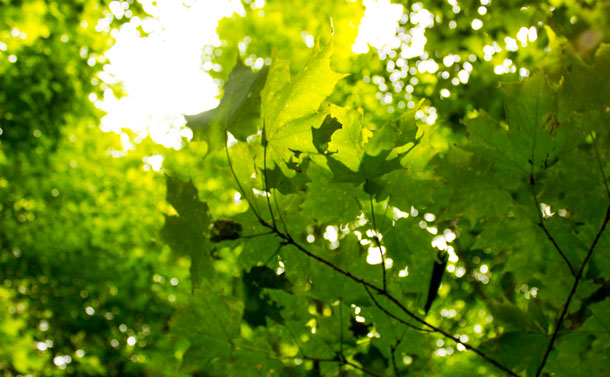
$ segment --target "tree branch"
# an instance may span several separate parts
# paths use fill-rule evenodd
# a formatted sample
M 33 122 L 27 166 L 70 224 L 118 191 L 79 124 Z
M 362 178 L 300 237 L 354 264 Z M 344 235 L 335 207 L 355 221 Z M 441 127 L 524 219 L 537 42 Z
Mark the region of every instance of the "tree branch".
M 369 296 L 375 305 L 387 315 L 392 318 L 393 318 L 399 322 L 415 330 L 425 332 L 430 332 L 433 330 L 423 329 L 418 327 L 412 324 L 407 322 L 394 314 L 390 312 L 386 309 L 377 301 L 372 293 L 369 288 L 365 285 L 363 286 Z
M 537 198 L 535 190 L 534 168 L 533 159 L 529 161 L 531 168 L 529 180 L 533 199 L 539 219 L 538 225 L 543 231 L 556 250 L 560 255 L 563 259 L 571 272 L 572 276 L 577 276 L 574 268 L 563 251 L 554 238 L 550 233 L 544 224 L 544 218 L 541 211 L 540 205 Z
M 363 372 L 372 376 L 379 377 L 386 377 L 381 374 L 371 371 L 365 368 L 353 363 L 343 359 L 342 362 L 345 365 L 349 365 L 353 367 L 362 371 Z
M 305 248 L 294 240 L 290 234 L 284 234 L 276 228 L 275 233 L 288 244 L 293 246 L 309 257 L 329 267 L 335 271 L 354 281 L 367 287 L 385 297 L 397 306 L 402 311 L 417 322 L 446 337 L 463 346 L 467 349 L 475 353 L 499 369 L 514 377 L 519 377 L 518 375 L 474 346 L 460 341 L 444 330 L 429 323 L 415 314 L 406 307 L 396 298 L 383 289 L 351 273 L 315 254 Z M 264 226 L 270 227 L 269 224 L 263 223 Z
M 383 287 L 379 287 L 345 270 L 331 262 L 313 253 L 295 241 L 289 233 L 280 231 L 275 224 L 271 225 L 253 210 L 257 219 L 261 225 L 273 231 L 278 237 L 282 239 L 284 244 L 293 246 L 308 257 L 313 259 L 355 282 L 356 282 L 376 292 L 380 295 L 385 297 L 389 300 L 408 316 L 422 325 L 429 328 L 432 332 L 436 332 L 454 341 L 455 343 L 460 344 L 466 349 L 475 353 L 497 368 L 514 377 L 521 377 L 477 348 L 467 343 L 462 342 L 444 330 L 431 324 L 418 316 L 401 303 L 397 298 L 392 295 Z M 233 168 L 228 151 L 227 152 L 227 157 L 234 178 L 249 204 L 250 203 L 241 184 L 238 179 Z M 374 372 L 368 371 L 360 367 L 345 360 L 345 363 L 361 370 L 366 373 L 377 376 Z
M 375 215 L 372 195 L 369 195 L 371 212 L 373 227 L 375 232 L 374 239 L 379 250 L 381 257 L 381 264 L 383 284 L 383 290 L 385 291 L 387 290 L 386 269 L 386 263 L 385 256 L 383 252 L 381 244 L 378 236 L 379 232 L 378 228 L 377 228 Z
M 597 141 L 596 136 L 595 138 L 593 134 L 591 131 L 591 135 L 595 154 L 599 167 L 605 189 L 609 199 L 610 199 L 610 188 L 609 188 L 607 179 L 604 171 L 602 162 L 599 153 L 597 146 Z
M 276 225 L 275 220 L 272 209 L 270 198 L 271 193 L 269 187 L 268 181 L 267 156 L 267 142 L 263 147 L 264 152 L 263 163 L 264 188 L 265 194 L 266 199 L 272 223 L 273 229 L 277 229 Z M 263 133 L 265 132 L 263 125 Z
M 592 255 L 594 250 L 610 219 L 610 204 L 607 209 L 606 214 L 601 226 L 590 247 L 585 258 L 581 264 L 574 283 L 563 307 L 562 311 L 556 324 L 550 341 L 540 365 L 536 373 L 536 377 L 540 376 L 542 372 L 555 342 L 562 323 L 567 313 L 568 308 L 574 296 L 582 276 L 584 269 Z
M 239 180 L 234 169 L 230 155 L 228 145 L 228 132 L 225 127 L 225 152 L 227 159 L 229 167 L 236 183 L 241 193 L 252 210 L 252 211 L 257 219 L 261 224 L 265 223 L 265 222 L 260 215 L 258 210 L 256 206 L 251 202 Z
M 397 347 L 400 342 L 397 342 L 397 344 L 391 346 L 391 360 L 394 373 L 396 377 L 400 377 L 400 373 L 398 369 L 396 361 L 395 352 Z

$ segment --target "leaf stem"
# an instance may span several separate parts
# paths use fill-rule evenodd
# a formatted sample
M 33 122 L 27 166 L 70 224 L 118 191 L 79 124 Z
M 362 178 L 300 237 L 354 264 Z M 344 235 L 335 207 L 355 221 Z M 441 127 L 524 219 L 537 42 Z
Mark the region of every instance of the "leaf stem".
M 397 347 L 400 342 L 395 343 L 397 344 L 391 346 L 391 360 L 394 373 L 396 377 L 400 377 L 400 373 L 398 369 L 396 361 L 395 352 Z
M 353 363 L 343 359 L 341 362 L 346 365 L 349 365 L 353 367 L 362 371 L 363 372 L 372 376 L 379 377 L 386 377 L 381 374 L 371 371 L 365 368 Z
M 606 214 L 601 226 L 590 247 L 585 258 L 581 264 L 572 288 L 567 298 L 556 324 L 550 341 L 540 365 L 536 373 L 536 377 L 540 376 L 543 370 L 549 355 L 552 349 L 562 323 L 567 313 L 568 308 L 575 294 L 585 268 L 592 255 L 594 250 L 610 219 L 610 204 L 607 209 Z
M 267 147 L 268 143 L 265 143 L 263 150 L 264 150 L 263 165 L 264 186 L 265 195 L 273 227 L 273 229 L 277 229 L 271 205 L 270 198 L 271 193 L 269 187 L 268 181 L 267 156 Z
M 401 303 L 398 299 L 381 288 L 361 278 L 354 275 L 348 271 L 346 271 L 321 257 L 318 256 L 297 243 L 289 234 L 285 234 L 276 229 L 277 235 L 309 257 L 316 260 L 352 280 L 367 287 L 385 297 L 397 306 L 402 311 L 417 322 L 446 337 L 463 346 L 467 349 L 477 354 L 499 369 L 514 377 L 520 377 L 518 375 L 477 348 L 467 343 L 462 342 L 447 332 L 427 322 L 415 314 Z
M 379 238 L 379 231 L 376 224 L 376 219 L 374 209 L 373 199 L 372 195 L 369 195 L 372 221 L 374 230 L 375 231 L 374 238 L 376 244 L 378 249 L 381 256 L 381 266 L 382 272 L 383 290 L 386 291 L 387 289 L 386 266 L 385 254 L 384 256 L 381 244 Z
M 602 162 L 599 153 L 597 146 L 597 140 L 591 131 L 591 133 L 592 141 L 596 158 L 596 159 L 598 163 L 604 186 L 609 199 L 610 199 L 610 189 L 608 185 L 607 179 L 604 171 Z
M 347 271 L 327 260 L 313 253 L 295 241 L 290 234 L 281 232 L 274 224 L 272 225 L 267 222 L 253 209 L 256 217 L 260 224 L 269 229 L 282 239 L 284 244 L 291 245 L 307 256 L 327 266 L 338 273 L 361 285 L 372 290 L 385 297 L 395 305 L 403 312 L 417 322 L 428 328 L 433 332 L 436 332 L 448 338 L 461 345 L 466 349 L 475 353 L 499 369 L 514 377 L 520 377 L 519 375 L 489 356 L 479 349 L 467 343 L 461 341 L 444 330 L 431 324 L 418 316 L 406 307 L 395 297 L 389 293 L 385 288 L 381 288 Z M 250 202 L 245 194 L 243 187 L 239 181 L 232 166 L 231 160 L 227 149 L 227 158 L 234 178 L 249 204 Z M 343 359 L 343 363 L 355 367 L 368 374 L 375 376 L 381 376 L 373 372 L 369 371 Z M 610 207 L 608 214 L 610 217 Z M 266 165 L 264 168 L 266 173 Z
M 228 145 L 228 132 L 225 127 L 225 151 L 229 167 L 236 183 L 241 193 L 252 210 L 252 211 L 257 219 L 261 224 L 265 222 L 260 215 L 258 209 L 246 194 L 246 193 L 238 178 L 233 166 L 229 151 Z
M 432 330 L 420 328 L 398 317 L 394 314 L 390 312 L 379 303 L 374 296 L 370 290 L 366 285 L 362 285 L 371 299 L 375 305 L 387 315 L 408 327 L 409 327 L 418 331 L 427 332 L 432 332 Z
M 540 205 L 537 198 L 535 190 L 534 167 L 533 159 L 529 161 L 531 166 L 530 177 L 529 177 L 532 196 L 536 209 L 539 219 L 538 226 L 542 229 L 545 234 L 547 238 L 553 245 L 556 250 L 560 255 L 565 262 L 571 272 L 572 276 L 577 276 L 574 268 L 565 254 L 554 238 L 550 233 L 546 227 L 544 223 L 544 218 L 542 214 Z
M 274 234 L 274 232 L 270 230 L 271 231 L 266 232 L 249 235 L 240 236 L 239 239 L 245 239 L 254 238 L 267 235 Z

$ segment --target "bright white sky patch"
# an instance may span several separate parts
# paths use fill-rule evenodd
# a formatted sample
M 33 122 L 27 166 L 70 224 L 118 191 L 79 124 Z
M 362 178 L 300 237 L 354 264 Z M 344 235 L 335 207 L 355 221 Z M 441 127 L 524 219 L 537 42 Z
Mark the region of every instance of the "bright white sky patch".
M 118 132 L 123 128 L 128 128 L 142 136 L 150 135 L 153 141 L 169 147 L 180 148 L 182 136 L 189 137 L 191 132 L 183 127 L 185 123 L 182 114 L 194 114 L 215 107 L 218 103 L 218 89 L 212 79 L 202 68 L 202 48 L 207 45 L 219 46 L 220 42 L 216 30 L 218 20 L 230 16 L 235 12 L 244 12 L 239 2 L 228 0 L 207 0 L 191 1 L 189 8 L 180 1 L 160 0 L 155 8 L 148 0 L 142 2 L 146 10 L 154 16 L 154 20 L 140 20 L 135 16 L 129 24 L 123 25 L 116 37 L 116 44 L 105 54 L 109 61 L 100 77 L 105 81 L 121 81 L 127 93 L 125 97 L 116 100 L 111 90 L 106 91 L 103 100 L 96 103 L 100 108 L 108 113 L 102 120 L 102 130 Z M 141 39 L 137 29 L 139 25 L 151 35 Z
M 142 20 L 133 16 L 130 23 L 123 25 L 116 35 L 116 43 L 105 55 L 109 62 L 98 76 L 103 81 L 110 83 L 122 82 L 126 92 L 124 97 L 117 99 L 111 90 L 105 91 L 103 99 L 92 98 L 96 105 L 108 114 L 102 118 L 101 127 L 104 131 L 120 132 L 126 128 L 132 130 L 142 138 L 148 136 L 154 141 L 167 147 L 180 148 L 184 136 L 189 140 L 193 133 L 185 125 L 183 114 L 195 114 L 217 106 L 219 90 L 216 84 L 203 68 L 202 51 L 205 46 L 221 46 L 216 30 L 218 21 L 235 13 L 246 15 L 239 0 L 156 0 L 139 0 L 146 11 L 154 17 Z M 424 30 L 434 24 L 433 15 L 418 4 L 409 15 L 414 26 L 410 30 L 410 43 L 406 44 L 399 37 L 397 31 L 401 23 L 406 22 L 403 5 L 392 4 L 390 0 L 363 0 L 366 10 L 360 26 L 358 36 L 352 48 L 355 53 L 366 53 L 370 46 L 381 51 L 400 48 L 404 59 L 422 55 L 426 41 Z M 113 2 L 112 12 L 116 18 L 129 16 Z M 139 26 L 150 35 L 142 39 L 137 30 Z M 97 25 L 108 32 L 109 19 Z M 439 67 L 425 64 L 426 70 L 435 71 Z M 258 0 L 257 7 L 264 5 L 264 1 Z
M 391 49 L 395 49 L 400 46 L 401 42 L 396 33 L 403 11 L 403 6 L 399 4 L 393 4 L 388 0 L 363 0 L 366 9 L 360 25 L 358 35 L 352 49 L 354 53 L 360 54 L 368 52 L 369 45 L 381 51 L 385 46 Z

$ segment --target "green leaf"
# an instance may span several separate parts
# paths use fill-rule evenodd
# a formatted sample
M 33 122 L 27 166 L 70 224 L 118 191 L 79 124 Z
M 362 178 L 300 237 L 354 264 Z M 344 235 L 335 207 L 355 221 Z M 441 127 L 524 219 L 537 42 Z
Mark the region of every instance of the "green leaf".
M 328 149 L 328 144 L 331 140 L 332 134 L 336 131 L 342 128 L 341 123 L 331 116 L 327 116 L 322 124 L 319 128 L 312 128 L 312 132 L 313 142 L 315 146 L 319 153 L 325 153 Z
M 545 329 L 538 327 L 534 319 L 529 313 L 522 310 L 512 303 L 506 302 L 490 301 L 487 305 L 493 317 L 497 319 L 507 326 L 508 330 L 531 332 L 538 332 L 545 333 Z
M 277 274 L 271 268 L 264 266 L 258 266 L 252 268 L 249 272 L 244 274 L 244 280 L 250 285 L 254 285 L 259 288 L 280 289 L 290 293 L 292 288 L 292 285 L 288 279 L 282 274 Z
M 418 140 L 416 138 L 418 132 L 418 128 L 416 124 L 415 115 L 420 108 L 423 101 L 422 99 L 414 108 L 401 114 L 398 119 L 388 122 L 380 129 L 375 131 L 373 135 L 368 141 L 366 145 L 366 153 L 374 157 L 384 151 L 403 146 L 408 143 L 417 144 Z
M 245 141 L 248 136 L 255 134 L 260 126 L 259 122 L 260 108 L 260 93 L 265 83 L 268 71 L 267 66 L 258 72 L 253 72 L 250 67 L 244 66 L 239 58 L 236 63 L 224 87 L 224 94 L 218 107 L 198 114 L 185 116 L 188 126 L 193 129 L 195 137 L 207 140 L 210 150 L 221 149 L 224 145 L 224 132 L 228 131 L 239 140 Z
M 197 190 L 192 181 L 185 182 L 176 177 L 167 176 L 167 200 L 178 212 L 179 216 L 166 216 L 164 226 L 161 231 L 162 236 L 176 254 L 190 256 L 191 260 L 190 270 L 193 290 L 200 286 L 202 279 L 211 279 L 214 274 L 214 269 L 209 259 L 210 243 L 205 235 L 210 221 L 207 203 L 199 201 Z
M 289 176 L 295 175 L 286 169 L 285 164 L 289 160 L 290 151 L 318 153 L 314 143 L 311 129 L 319 128 L 326 117 L 326 111 L 318 112 L 322 103 L 331 93 L 336 83 L 346 75 L 334 72 L 330 67 L 330 60 L 333 50 L 332 44 L 321 48 L 318 44 L 314 49 L 311 56 L 303 68 L 294 78 L 290 77 L 288 62 L 279 59 L 275 51 L 266 85 L 261 93 L 262 103 L 262 118 L 264 125 L 263 145 L 268 149 L 269 162 L 276 164 Z
M 533 376 L 537 369 L 548 344 L 549 340 L 545 335 L 537 333 L 517 332 L 506 332 L 498 337 L 487 341 L 480 345 L 481 350 L 512 370 L 518 373 L 526 372 L 525 376 Z
M 188 373 L 199 371 L 213 371 L 216 376 L 224 367 L 224 363 L 229 361 L 233 352 L 233 341 L 240 335 L 240 326 L 244 305 L 240 300 L 224 296 L 221 290 L 205 285 L 205 291 L 202 290 L 191 296 L 190 305 L 178 311 L 172 320 L 172 332 L 189 340 L 191 345 L 183 357 L 182 370 Z
M 330 115 L 334 118 L 341 124 L 341 128 L 332 134 L 328 149 L 333 155 L 333 159 L 340 163 L 352 171 L 358 171 L 361 159 L 364 152 L 363 127 L 363 116 L 362 112 L 339 106 L 330 105 Z
M 351 109 L 331 105 L 330 115 L 341 124 L 341 128 L 333 133 L 328 148 L 328 152 L 325 156 L 327 166 L 332 171 L 335 182 L 342 182 L 356 184 L 365 183 L 364 189 L 366 193 L 373 194 L 381 190 L 382 182 L 377 179 L 390 172 L 403 168 L 401 160 L 419 142 L 416 138 L 418 130 L 414 118 L 415 112 L 408 112 L 395 121 L 390 122 L 375 132 L 367 143 L 363 134 L 370 134 L 369 130 L 363 128 L 362 113 Z M 407 144 L 408 148 L 400 148 Z
M 560 104 L 560 112 L 569 114 L 572 110 L 581 111 L 596 110 L 598 111 L 606 109 L 610 103 L 610 74 L 607 68 L 610 64 L 610 44 L 602 44 L 597 50 L 592 64 L 588 65 L 579 59 L 573 59 L 573 65 L 569 71 L 565 75 L 565 82 L 561 89 Z
M 358 353 L 353 358 L 363 365 L 366 369 L 377 372 L 383 373 L 389 365 L 389 361 L 384 355 L 378 348 L 371 344 L 368 348 L 367 353 Z
M 208 212 L 208 207 L 206 203 L 199 200 L 198 194 L 197 190 L 192 181 L 186 182 L 177 177 L 167 176 L 167 200 L 176 210 L 182 218 L 200 228 L 202 232 L 207 228 L 210 220 Z

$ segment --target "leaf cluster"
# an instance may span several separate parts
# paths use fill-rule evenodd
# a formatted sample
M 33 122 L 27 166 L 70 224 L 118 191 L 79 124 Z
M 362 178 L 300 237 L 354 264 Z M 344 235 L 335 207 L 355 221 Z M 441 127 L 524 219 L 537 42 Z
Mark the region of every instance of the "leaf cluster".
M 208 348 L 183 331 L 192 325 L 186 319 L 175 324 L 192 343 L 184 361 L 191 369 L 210 372 L 223 363 L 231 374 L 244 369 L 255 352 L 262 356 L 254 374 L 307 375 L 442 373 L 464 370 L 466 374 L 538 376 L 547 371 L 556 375 L 571 375 L 560 366 L 565 357 L 604 360 L 603 353 L 591 356 L 606 338 L 605 330 L 585 336 L 581 331 L 594 322 L 607 327 L 606 320 L 593 314 L 604 297 L 610 205 L 607 177 L 608 95 L 580 101 L 590 93 L 607 93 L 608 77 L 599 67 L 606 66 L 610 51 L 607 45 L 600 46 L 591 66 L 573 57 L 571 70 L 547 74 L 543 69 L 521 82 L 502 85 L 505 117 L 499 120 L 481 110 L 463 120 L 467 135 L 439 148 L 437 140 L 445 132 L 415 119 L 419 107 L 391 116 L 381 125 L 367 126 L 361 111 L 327 102 L 333 88 L 344 76 L 329 68 L 333 45 L 316 45 L 300 71 L 292 75 L 287 62 L 275 56 L 268 72 L 247 73 L 239 62 L 225 86 L 225 98 L 219 108 L 197 116 L 228 135 L 208 158 L 226 155 L 225 178 L 248 206 L 230 217 L 241 233 L 217 239 L 218 261 L 210 261 L 216 274 L 193 293 L 193 304 L 218 294 L 222 297 L 220 307 L 208 302 L 205 311 L 229 322 L 207 335 L 223 342 L 223 350 L 199 363 L 195 357 Z M 567 351 L 571 337 L 578 337 L 580 351 Z M 590 375 L 603 375 L 603 369 L 592 365 Z M 193 198 L 192 183 L 179 183 Z M 228 113 L 248 116 L 235 123 Z M 244 99 L 261 107 L 247 110 Z M 235 143 L 225 143 L 234 132 L 239 135 Z M 575 184 L 586 180 L 587 194 Z M 181 213 L 174 198 L 171 202 L 186 222 L 189 218 Z M 237 77 L 249 77 L 241 87 Z M 170 179 L 167 192 L 178 183 Z M 171 232 L 175 240 L 185 236 Z

